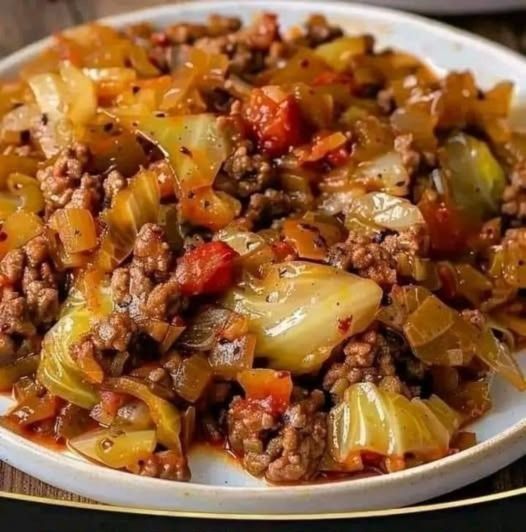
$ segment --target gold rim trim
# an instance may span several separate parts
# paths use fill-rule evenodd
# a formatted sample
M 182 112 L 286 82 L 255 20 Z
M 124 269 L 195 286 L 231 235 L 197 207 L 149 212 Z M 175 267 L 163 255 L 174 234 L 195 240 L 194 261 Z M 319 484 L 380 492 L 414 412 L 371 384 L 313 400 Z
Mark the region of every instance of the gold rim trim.
M 43 497 L 19 494 L 0 491 L 0 499 L 5 499 L 23 502 L 29 502 L 71 508 L 116 513 L 168 517 L 211 519 L 218 520 L 305 520 L 312 521 L 326 519 L 353 519 L 375 517 L 382 517 L 417 514 L 488 503 L 519 496 L 526 495 L 526 487 L 523 487 L 499 493 L 448 502 L 405 507 L 406 508 L 378 510 L 307 514 L 302 513 L 294 514 L 229 513 L 162 510 L 158 510 L 143 508 L 105 505 L 96 503 L 84 503 L 54 499 Z

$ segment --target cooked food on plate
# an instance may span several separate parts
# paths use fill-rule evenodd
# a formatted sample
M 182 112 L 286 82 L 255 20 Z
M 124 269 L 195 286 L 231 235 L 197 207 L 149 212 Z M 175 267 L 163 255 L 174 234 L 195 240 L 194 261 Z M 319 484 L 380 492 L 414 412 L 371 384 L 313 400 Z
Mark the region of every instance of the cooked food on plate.
M 239 19 L 212 15 L 205 24 L 183 22 L 161 29 L 143 23 L 119 30 L 94 23 L 55 35 L 48 50 L 0 87 L 0 390 L 13 394 L 17 404 L 1 418 L 0 425 L 43 444 L 64 445 L 96 463 L 148 477 L 189 481 L 188 456 L 195 444 L 223 445 L 248 473 L 275 483 L 297 483 L 394 472 L 453 454 L 477 443 L 469 424 L 492 409 L 491 378 L 505 379 L 520 392 L 526 384 L 514 354 L 526 336 L 526 137 L 507 123 L 514 86 L 506 80 L 482 91 L 469 71 L 438 76 L 423 60 L 401 51 L 376 49 L 371 35 L 348 35 L 320 15 L 311 15 L 302 27 L 280 28 L 278 16 L 266 12 L 244 27 Z

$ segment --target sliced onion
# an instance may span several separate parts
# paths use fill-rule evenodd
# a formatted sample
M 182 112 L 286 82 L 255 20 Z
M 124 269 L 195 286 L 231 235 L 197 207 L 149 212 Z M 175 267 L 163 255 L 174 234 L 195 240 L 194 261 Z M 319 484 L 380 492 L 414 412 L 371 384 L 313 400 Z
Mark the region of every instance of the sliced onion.
M 354 198 L 350 201 L 346 210 L 346 227 L 353 228 L 357 223 L 365 226 L 390 229 L 390 230 L 399 231 L 405 230 L 416 225 L 422 225 L 426 223 L 418 207 L 413 204 L 409 201 L 383 192 L 371 192 Z
M 182 334 L 178 341 L 178 345 L 190 350 L 201 351 L 207 351 L 212 349 L 221 331 L 225 328 L 232 313 L 230 310 L 222 308 L 209 306 L 199 312 L 190 323 L 187 328 Z
M 212 378 L 212 372 L 207 359 L 200 355 L 193 355 L 183 361 L 172 376 L 174 383 L 174 388 L 178 395 L 188 402 L 194 403 L 201 397 Z

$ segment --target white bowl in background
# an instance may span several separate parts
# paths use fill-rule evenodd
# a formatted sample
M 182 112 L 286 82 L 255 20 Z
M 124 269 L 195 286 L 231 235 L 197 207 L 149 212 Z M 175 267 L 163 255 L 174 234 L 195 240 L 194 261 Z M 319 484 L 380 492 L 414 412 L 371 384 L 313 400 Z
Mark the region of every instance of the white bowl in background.
M 458 14 L 475 14 L 495 12 L 501 12 L 511 10 L 526 9 L 526 4 L 524 0 L 364 0 L 364 4 L 373 4 L 393 8 L 403 9 L 423 13 L 447 15 Z
M 71 454 L 51 451 L 0 428 L 0 459 L 52 485 L 101 502 L 152 509 L 248 514 L 300 514 L 390 508 L 411 504 L 445 493 L 477 480 L 509 464 L 526 453 L 526 395 L 517 392 L 500 379 L 495 379 L 493 390 L 494 409 L 474 426 L 480 443 L 473 448 L 435 462 L 389 475 L 330 483 L 292 486 L 269 486 L 245 473 L 234 461 L 218 451 L 195 452 L 191 459 L 193 478 L 189 484 L 139 477 L 97 466 Z M 360 5 L 315 1 L 252 0 L 248 1 L 223 0 L 219 1 L 167 5 L 109 18 L 106 22 L 119 26 L 142 21 L 149 21 L 160 26 L 183 20 L 200 21 L 212 12 L 240 16 L 246 21 L 260 10 L 275 11 L 284 25 L 297 24 L 312 12 L 320 12 L 351 33 L 370 33 L 376 36 L 379 47 L 391 46 L 405 50 L 425 59 L 439 70 L 472 69 L 483 88 L 504 78 L 516 82 L 516 104 L 526 106 L 526 61 L 516 54 L 482 39 L 425 19 L 385 9 Z M 34 57 L 47 44 L 45 39 L 18 52 L 0 62 L 0 76 L 13 75 L 25 61 Z M 0 397 L 0 411 L 7 409 L 11 400 Z

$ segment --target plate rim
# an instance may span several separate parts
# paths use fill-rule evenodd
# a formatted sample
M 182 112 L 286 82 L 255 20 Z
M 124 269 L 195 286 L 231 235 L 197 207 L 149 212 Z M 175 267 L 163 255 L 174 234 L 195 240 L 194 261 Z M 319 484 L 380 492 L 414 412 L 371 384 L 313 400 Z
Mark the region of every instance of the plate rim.
M 330 483 L 318 483 L 287 486 L 235 486 L 180 483 L 180 487 L 186 486 L 196 493 L 207 496 L 217 493 L 234 497 L 241 494 L 248 498 L 264 494 L 268 497 L 275 498 L 285 490 L 289 494 L 297 496 L 322 493 L 329 498 L 332 493 L 344 491 L 358 484 L 361 489 L 384 488 L 438 471 L 445 476 L 452 476 L 460 464 L 497 457 L 502 447 L 515 449 L 513 454 L 517 457 L 526 454 L 525 450 L 518 452 L 523 439 L 526 443 L 526 419 L 522 419 L 505 430 L 469 449 L 433 462 L 387 475 L 356 480 L 351 479 Z M 384 7 L 338 1 L 323 2 L 324 9 L 335 14 L 374 16 L 394 25 L 398 21 L 418 25 L 422 30 L 425 25 L 437 35 L 450 41 L 454 36 L 458 43 L 477 48 L 481 55 L 485 51 L 498 55 L 502 61 L 510 66 L 526 70 L 526 59 L 519 54 L 487 39 L 422 16 Z M 316 9 L 316 5 L 306 0 L 240 0 L 208 0 L 159 5 L 102 18 L 100 22 L 121 26 L 143 19 L 158 17 L 165 13 L 180 13 L 183 18 L 186 11 L 207 12 L 217 9 L 239 9 L 241 3 L 252 9 L 263 9 L 277 11 L 285 5 L 298 11 L 308 12 Z M 119 479 L 124 487 L 133 476 L 124 472 L 112 470 L 86 462 L 69 459 L 67 463 L 59 459 L 62 455 L 25 439 L 0 427 L 0 448 L 7 447 L 22 449 L 36 460 L 46 460 L 84 475 L 95 471 L 99 481 Z M 0 77 L 34 56 L 51 41 L 51 37 L 46 37 L 15 52 L 0 60 Z M 142 477 L 141 483 L 145 488 L 158 486 L 162 483 L 173 485 L 173 481 Z M 487 474 L 482 472 L 475 480 Z M 25 469 L 18 464 L 19 469 Z

